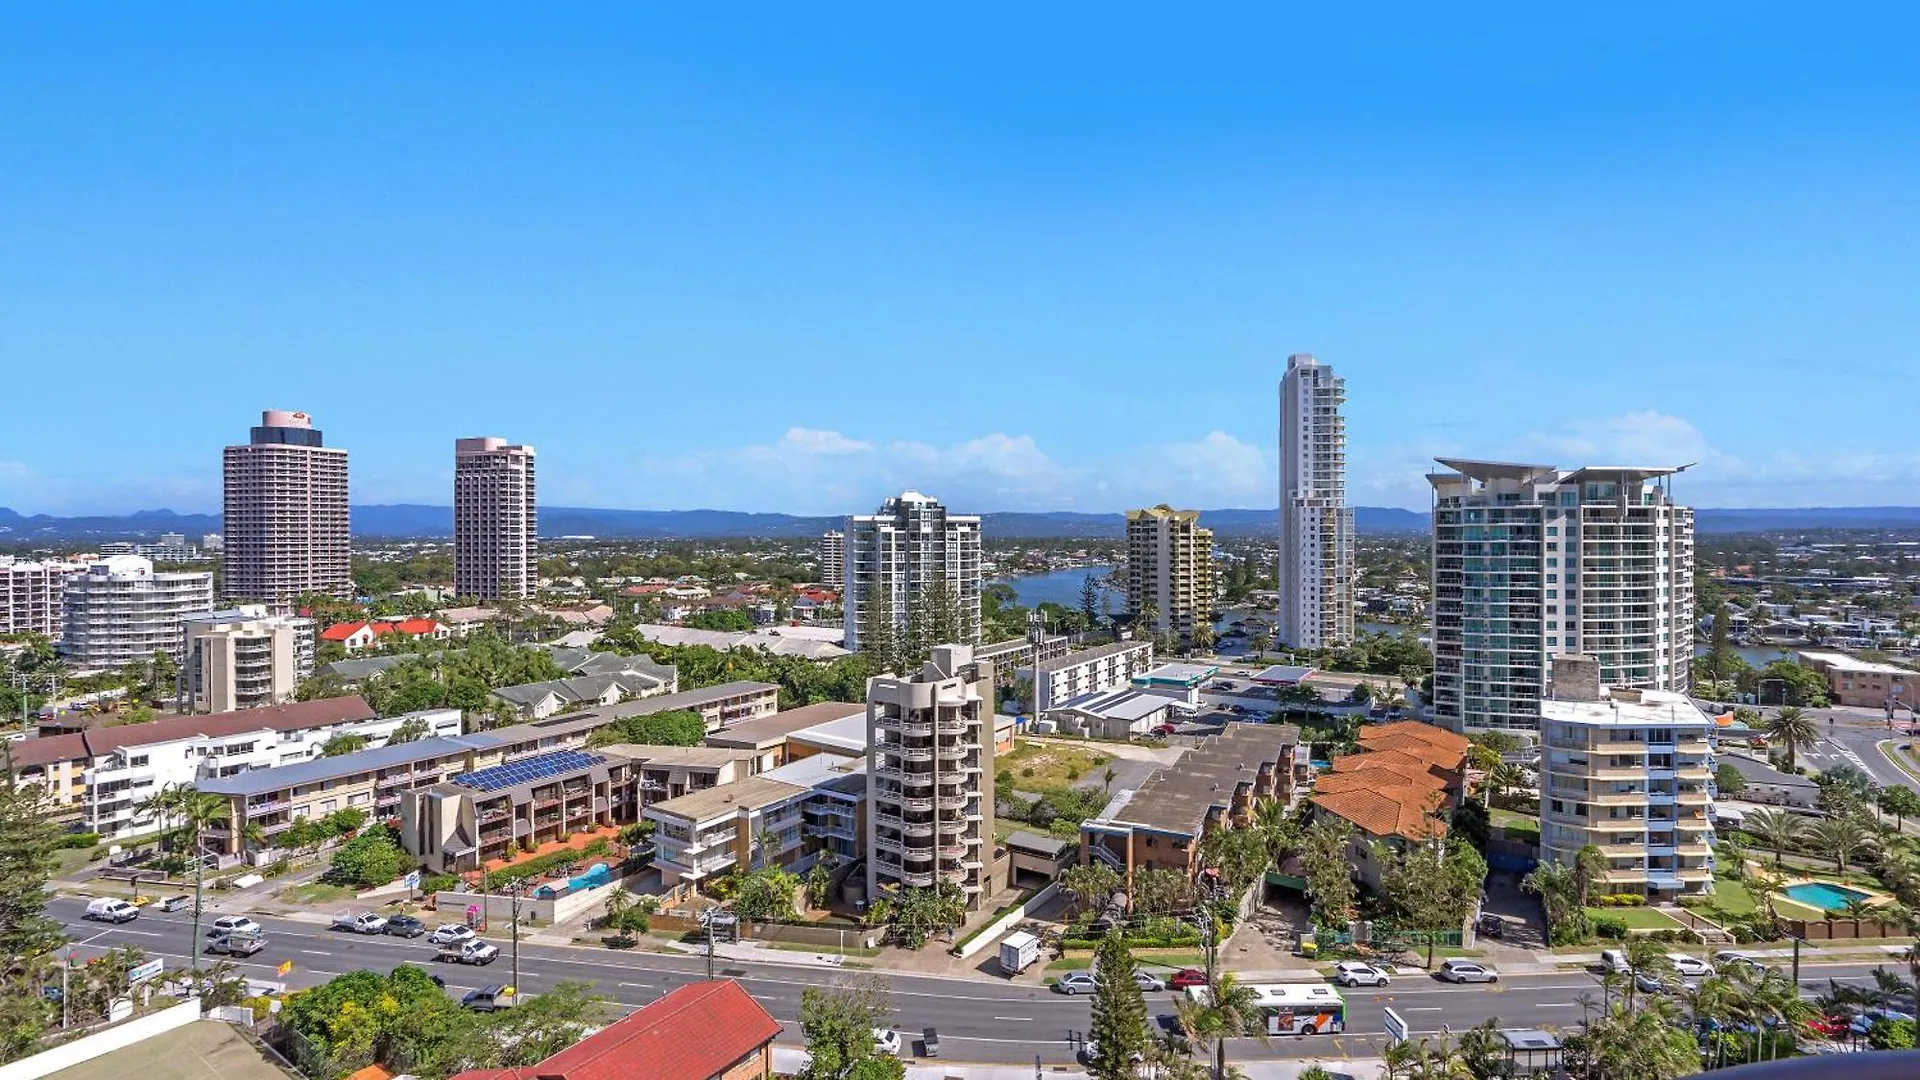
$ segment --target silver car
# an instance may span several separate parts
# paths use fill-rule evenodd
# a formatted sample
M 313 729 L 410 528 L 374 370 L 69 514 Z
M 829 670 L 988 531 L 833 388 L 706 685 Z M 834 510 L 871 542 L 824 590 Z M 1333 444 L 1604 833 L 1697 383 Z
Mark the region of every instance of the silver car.
M 1441 980 L 1456 983 L 1492 983 L 1498 981 L 1498 972 L 1494 969 L 1465 959 L 1453 958 L 1444 961 L 1436 974 Z
M 1071 995 L 1095 993 L 1096 981 L 1091 974 L 1084 972 L 1070 972 L 1060 977 L 1054 985 L 1055 992 Z

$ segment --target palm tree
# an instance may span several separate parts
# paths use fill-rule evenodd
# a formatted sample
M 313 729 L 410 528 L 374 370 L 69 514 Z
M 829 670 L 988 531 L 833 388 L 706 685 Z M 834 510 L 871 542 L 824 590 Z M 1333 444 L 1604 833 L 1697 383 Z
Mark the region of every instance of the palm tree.
M 1252 989 L 1239 983 L 1232 973 L 1215 971 L 1210 955 L 1207 986 L 1204 992 L 1204 1002 L 1195 1000 L 1192 995 L 1183 995 L 1175 1000 L 1176 1023 L 1190 1042 L 1207 1047 L 1213 1064 L 1215 1080 L 1226 1080 L 1226 1067 L 1224 1057 L 1225 1039 L 1253 1033 L 1265 1044 L 1267 1035 L 1264 1019 L 1257 1004 L 1257 997 Z
M 1487 785 L 1489 789 L 1489 802 L 1491 806 L 1509 791 L 1524 784 L 1524 773 L 1518 765 L 1502 761 L 1487 772 Z
M 1784 850 L 1798 845 L 1807 831 L 1805 822 L 1797 816 L 1778 810 L 1757 810 L 1746 816 L 1742 824 L 1743 829 L 1756 837 L 1775 854 L 1775 868 L 1780 867 Z
M 1771 739 L 1780 742 L 1785 752 L 1786 772 L 1795 771 L 1797 751 L 1818 741 L 1820 732 L 1813 719 L 1799 707 L 1788 705 L 1779 708 L 1772 717 L 1762 720 L 1760 730 Z
M 1577 903 L 1573 869 L 1565 864 L 1551 861 L 1542 861 L 1522 879 L 1521 888 L 1539 897 L 1546 912 L 1550 940 L 1554 930 L 1573 923 L 1580 907 Z
M 1851 920 L 1856 940 L 1860 935 L 1860 930 L 1862 919 L 1873 910 L 1862 898 L 1850 898 L 1844 902 L 1840 912 L 1842 916 Z
M 1835 860 L 1837 873 L 1844 879 L 1848 862 L 1856 853 L 1872 849 L 1876 843 L 1870 827 L 1867 823 L 1848 817 L 1836 817 L 1823 820 L 1808 831 L 1808 838 L 1815 848 L 1831 854 Z
M 1137 607 L 1133 624 L 1135 640 L 1143 639 L 1142 630 L 1146 631 L 1145 636 L 1149 637 L 1153 635 L 1158 626 L 1160 614 L 1157 603 L 1151 600 L 1145 600 Z
M 205 858 L 202 843 L 207 827 L 232 821 L 232 809 L 228 799 L 218 794 L 201 792 L 187 784 L 169 784 L 136 806 L 137 815 L 157 817 L 163 829 L 169 820 L 179 819 L 177 834 L 192 861 L 195 879 L 194 940 L 199 941 L 203 902 Z M 242 839 L 264 839 L 264 830 L 256 824 L 243 825 Z
M 1905 816 L 1920 816 L 1920 794 L 1904 786 L 1891 786 L 1882 790 L 1879 802 L 1881 809 L 1885 812 L 1894 814 L 1896 818 L 1896 831 L 1903 831 Z

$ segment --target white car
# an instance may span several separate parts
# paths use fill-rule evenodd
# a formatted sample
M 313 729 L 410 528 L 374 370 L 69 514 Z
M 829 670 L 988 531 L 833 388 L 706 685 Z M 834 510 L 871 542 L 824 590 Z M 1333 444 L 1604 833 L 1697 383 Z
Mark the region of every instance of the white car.
M 1339 985 L 1351 987 L 1360 986 L 1390 986 L 1390 976 L 1385 972 L 1369 964 L 1358 962 L 1342 962 L 1335 966 L 1333 981 Z
M 1097 985 L 1094 976 L 1086 972 L 1069 972 L 1058 979 L 1054 986 L 1056 992 L 1070 995 L 1094 993 Z
M 434 930 L 427 939 L 430 944 L 438 945 L 462 943 L 477 936 L 474 929 L 463 924 L 443 924 Z
M 1488 983 L 1497 982 L 1498 974 L 1496 970 L 1474 962 L 1457 958 L 1453 958 L 1444 961 L 1436 974 L 1441 980 L 1456 983 Z
M 1712 971 L 1712 966 L 1705 961 L 1687 954 L 1673 953 L 1666 957 L 1675 972 L 1683 977 L 1696 977 L 1710 975 Z
M 1141 991 L 1148 992 L 1162 991 L 1166 989 L 1165 981 L 1158 977 L 1142 971 L 1135 971 L 1132 976 L 1135 984 Z
M 208 931 L 206 936 L 211 937 L 222 934 L 259 934 L 264 932 L 260 925 L 247 916 L 226 916 L 215 920 Z
M 885 1028 L 873 1028 L 874 1049 L 878 1053 L 897 1056 L 901 1052 L 902 1041 L 898 1032 L 894 1030 Z
M 343 913 L 333 919 L 332 928 L 338 930 L 345 930 L 362 934 L 378 934 L 384 931 L 387 921 L 385 917 L 369 913 Z
M 1714 954 L 1713 963 L 1725 967 L 1745 967 L 1757 971 L 1768 970 L 1768 965 L 1752 954 L 1736 950 L 1723 950 Z

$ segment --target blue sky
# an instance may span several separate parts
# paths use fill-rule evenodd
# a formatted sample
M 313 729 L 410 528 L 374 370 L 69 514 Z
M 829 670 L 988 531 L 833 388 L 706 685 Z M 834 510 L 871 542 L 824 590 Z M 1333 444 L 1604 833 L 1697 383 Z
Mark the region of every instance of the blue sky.
M 326 17 L 190 4 L 8 7 L 0 25 L 0 505 L 44 513 L 217 508 L 219 452 L 269 407 L 306 409 L 352 455 L 355 502 L 447 502 L 453 438 L 490 433 L 537 445 L 549 504 L 856 512 L 909 485 L 971 510 L 1275 505 L 1275 386 L 1289 352 L 1311 351 L 1348 377 L 1353 501 L 1420 507 L 1431 455 L 1462 454 L 1573 463 L 1702 463 L 1678 491 L 1705 506 L 1920 503 L 1920 452 L 1912 438 L 1920 287 L 1920 76 L 1911 60 L 1916 17 L 1892 6 L 1721 4 L 1614 5 L 1210 7 L 825 5 L 705 6 L 570 5 L 542 20 L 484 6 L 326 4 Z

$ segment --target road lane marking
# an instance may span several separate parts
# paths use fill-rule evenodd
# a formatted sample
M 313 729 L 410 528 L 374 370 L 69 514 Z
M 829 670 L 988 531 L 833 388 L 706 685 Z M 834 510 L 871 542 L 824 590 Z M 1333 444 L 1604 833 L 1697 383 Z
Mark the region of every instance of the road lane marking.
M 84 940 L 74 943 L 74 947 L 82 947 L 87 946 L 112 932 L 111 930 L 103 930 Z
M 1533 1007 L 1542 1008 L 1567 1008 L 1578 1007 L 1578 1002 L 1535 1002 Z
M 1432 1006 L 1428 1007 L 1407 1007 L 1402 1011 L 1443 1011 L 1444 1007 L 1438 1006 Z
M 992 1019 L 998 1021 L 1031 1022 L 1032 1017 L 1000 1016 L 996 1016 Z

